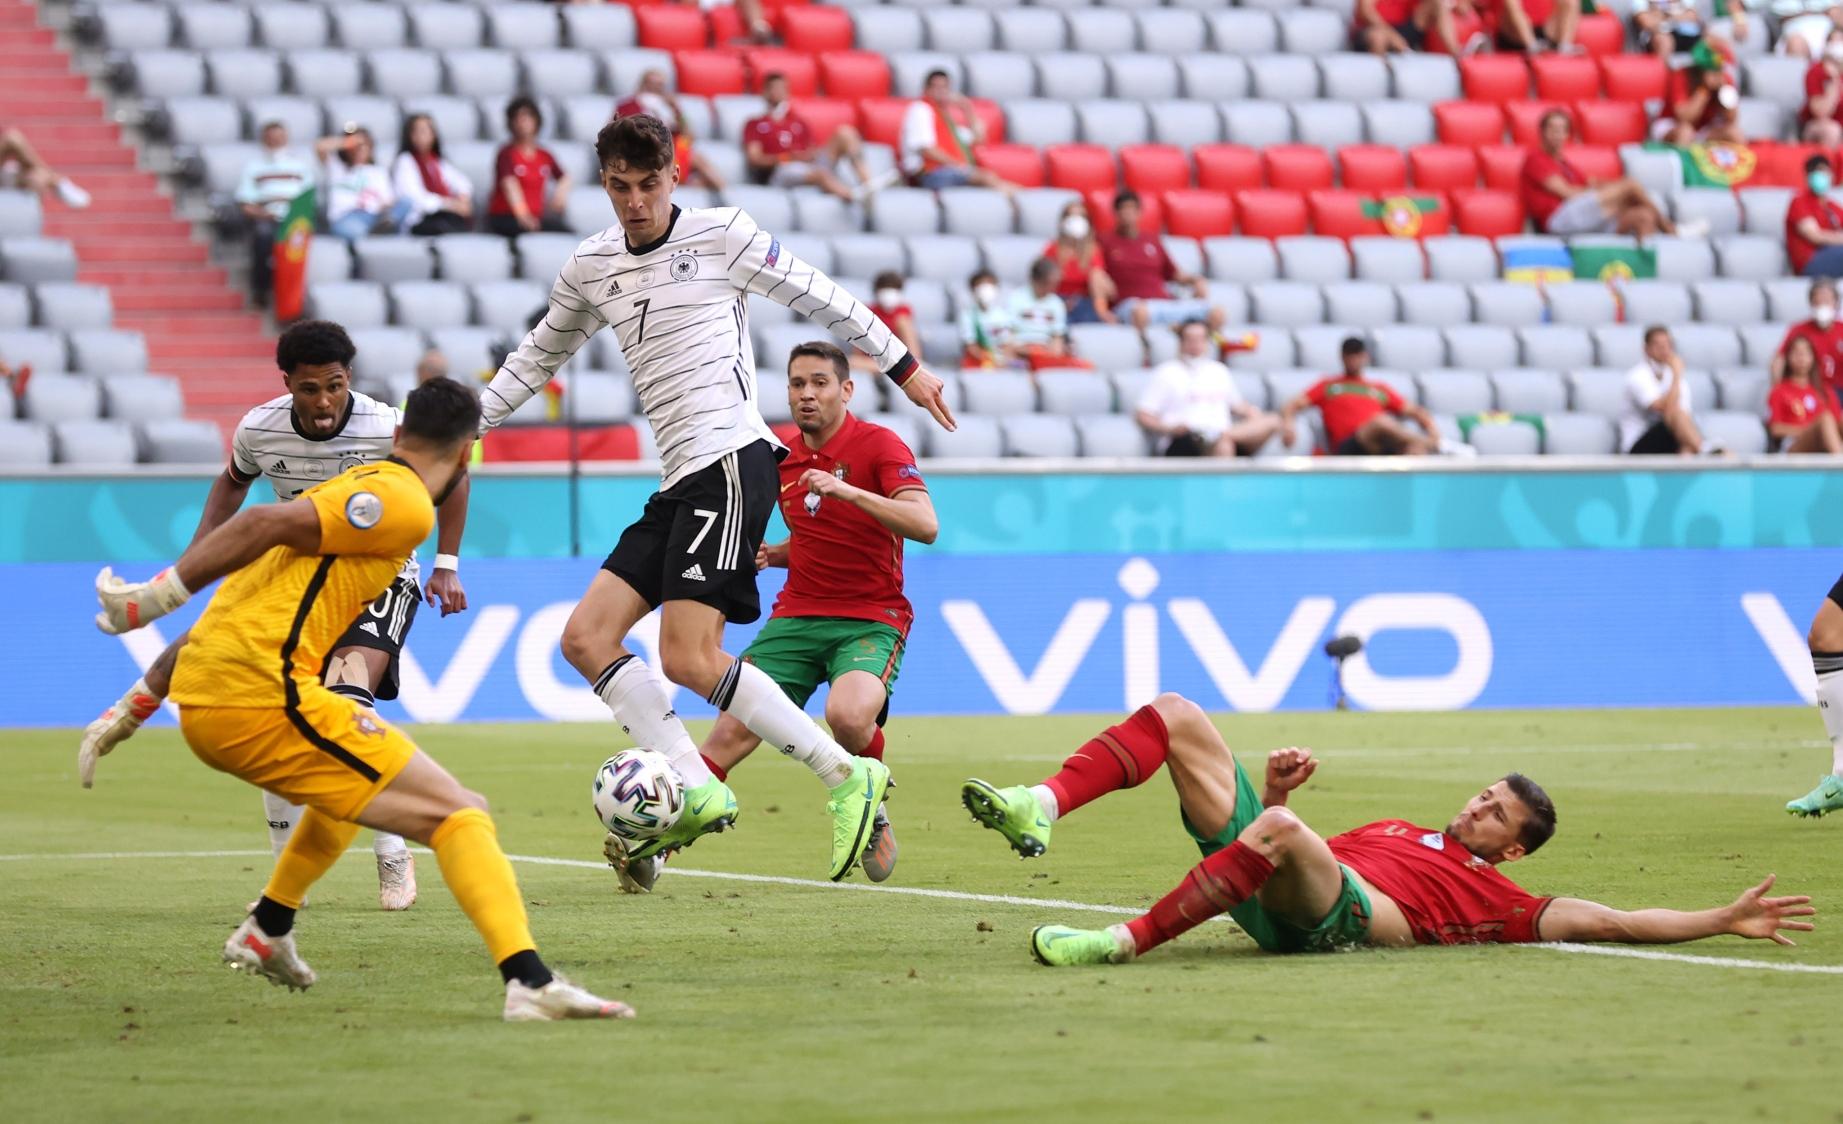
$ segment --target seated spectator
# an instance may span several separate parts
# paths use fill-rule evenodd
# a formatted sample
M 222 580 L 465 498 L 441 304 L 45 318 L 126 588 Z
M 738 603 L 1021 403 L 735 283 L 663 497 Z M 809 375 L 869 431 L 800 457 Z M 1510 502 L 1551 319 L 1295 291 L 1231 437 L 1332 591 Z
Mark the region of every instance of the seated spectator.
M 1160 455 L 1233 457 L 1257 452 L 1281 428 L 1280 416 L 1253 407 L 1244 400 L 1228 368 L 1214 356 L 1213 330 L 1203 320 L 1190 320 L 1178 326 L 1179 355 L 1157 367 L 1135 406 L 1135 419 L 1154 438 Z
M 1343 373 L 1322 379 L 1283 407 L 1281 414 L 1281 438 L 1288 447 L 1296 444 L 1295 416 L 1309 406 L 1320 409 L 1330 454 L 1336 455 L 1426 455 L 1441 448 L 1437 423 L 1423 407 L 1405 402 L 1390 385 L 1364 377 L 1369 358 L 1366 342 L 1353 336 L 1344 340 L 1340 349 Z M 1405 427 L 1402 417 L 1415 422 L 1424 433 Z
M 1794 196 L 1786 213 L 1786 247 L 1789 264 L 1796 275 L 1807 277 L 1835 277 L 1843 275 L 1843 209 L 1828 197 L 1834 183 L 1831 163 L 1825 155 L 1815 153 L 1805 162 L 1805 189 Z
M 971 301 L 961 312 L 959 324 L 963 349 L 961 364 L 962 368 L 991 368 L 1017 365 L 1022 361 L 1015 339 L 1015 325 L 1009 307 L 1002 299 L 996 277 L 991 271 L 982 269 L 968 279 Z
M 1625 407 L 1620 420 L 1621 447 L 1632 455 L 1696 455 L 1702 451 L 1702 437 L 1694 420 L 1691 388 L 1684 376 L 1684 366 L 1668 330 L 1660 325 L 1647 328 L 1644 338 L 1644 359 L 1630 370 L 1626 376 Z
M 985 127 L 969 98 L 952 90 L 949 75 L 941 69 L 927 74 L 922 97 L 908 105 L 900 132 L 900 167 L 915 186 L 933 189 L 967 186 L 988 187 L 1011 195 L 1017 188 L 977 163 L 975 148 L 985 140 Z
M 22 132 L 15 128 L 0 129 L 0 185 L 20 187 L 46 197 L 54 195 L 71 209 L 82 209 L 90 206 L 91 198 L 89 193 L 51 167 L 39 154 Z
M 1834 396 L 1843 384 L 1843 323 L 1838 322 L 1839 293 L 1836 283 L 1828 278 L 1819 278 L 1810 286 L 1809 295 L 1811 314 L 1809 318 L 1792 326 L 1771 361 L 1769 371 L 1775 381 L 1782 379 L 1786 372 L 1787 353 L 1794 341 L 1803 340 L 1811 345 L 1816 363 L 1815 381 L 1829 389 Z
M 1032 264 L 1027 284 L 1011 293 L 1009 309 L 1014 327 L 1013 338 L 1019 355 L 1033 371 L 1050 368 L 1093 369 L 1091 363 L 1074 355 L 1069 345 L 1067 308 L 1055 290 L 1060 271 L 1055 262 L 1047 258 L 1040 258 Z
M 272 295 L 273 281 L 273 252 L 277 228 L 295 198 L 308 188 L 313 173 L 306 160 L 289 148 L 287 129 L 279 120 L 264 123 L 260 136 L 262 151 L 243 170 L 234 198 L 249 225 L 251 259 L 250 280 L 253 298 L 259 307 L 266 307 Z
M 1091 323 L 1099 320 L 1092 293 L 1099 284 L 1108 302 L 1113 298 L 1112 284 L 1105 275 L 1100 247 L 1084 202 L 1077 198 L 1067 203 L 1061 211 L 1057 236 L 1044 248 L 1043 255 L 1056 263 L 1059 273 L 1056 292 L 1068 308 L 1069 323 Z
M 1698 43 L 1687 66 L 1672 71 L 1661 115 L 1653 124 L 1653 139 L 1679 147 L 1701 143 L 1743 144 L 1745 140 L 1738 123 L 1739 93 L 1730 69 L 1731 55 L 1726 45 L 1706 41 Z
M 790 101 L 787 82 L 783 74 L 769 73 L 760 87 L 768 112 L 745 123 L 742 135 L 750 178 L 755 184 L 791 188 L 810 185 L 848 202 L 860 201 L 872 192 L 894 182 L 893 176 L 874 177 L 865 161 L 861 135 L 851 124 L 842 124 L 822 142 L 814 136 L 808 123 L 797 112 Z M 839 162 L 848 161 L 857 179 L 856 185 L 848 184 L 836 173 Z
M 364 238 L 392 214 L 395 203 L 395 194 L 388 174 L 375 162 L 375 145 L 371 135 L 365 127 L 349 124 L 341 136 L 321 138 L 315 145 L 326 187 L 326 216 L 330 232 L 349 242 Z
M 897 338 L 901 340 L 918 363 L 923 361 L 923 351 L 913 312 L 903 299 L 904 278 L 898 271 L 886 270 L 877 275 L 873 282 L 873 299 L 868 308 Z M 880 371 L 875 360 L 854 348 L 850 350 L 851 361 L 855 369 L 871 372 Z
M 703 186 L 720 192 L 726 183 L 710 161 L 695 149 L 693 135 L 663 70 L 649 69 L 643 73 L 639 87 L 634 94 L 618 102 L 612 115 L 616 119 L 643 113 L 652 115 L 669 126 L 673 134 L 677 166 L 681 181 L 685 184 Z
M 1768 430 L 1776 449 L 1789 453 L 1843 453 L 1843 433 L 1838 424 L 1843 418 L 1836 397 L 1820 378 L 1817 352 L 1809 338 L 1797 337 L 1789 340 L 1784 356 L 1784 376 L 1776 382 L 1768 398 Z
M 1581 0 L 1497 0 L 1497 44 L 1503 50 L 1533 54 L 1551 50 L 1566 53 L 1575 53 L 1574 37 L 1582 14 Z
M 487 230 L 509 238 L 530 231 L 570 232 L 563 214 L 572 182 L 568 173 L 550 151 L 538 144 L 537 137 L 542 128 L 542 112 L 532 98 L 520 95 L 507 103 L 506 122 L 511 139 L 496 155 L 494 189 L 487 210 Z
M 399 230 L 419 235 L 442 235 L 469 230 L 473 213 L 473 186 L 466 176 L 442 155 L 441 142 L 432 117 L 418 112 L 404 121 L 399 152 L 392 166 L 391 182 L 398 199 Z
M 1640 50 L 1652 52 L 1667 60 L 1676 53 L 1693 51 L 1702 41 L 1704 33 L 1703 19 L 1698 7 L 1698 0 L 1632 0 L 1632 20 L 1637 29 Z
M 1117 323 L 1123 317 L 1142 332 L 1150 325 L 1173 325 L 1195 319 L 1207 321 L 1213 333 L 1221 327 L 1225 314 L 1207 302 L 1207 284 L 1203 278 L 1178 269 L 1157 237 L 1140 231 L 1141 203 L 1137 194 L 1126 190 L 1114 197 L 1115 233 L 1100 239 L 1104 275 L 1109 284 L 1106 290 L 1097 284 L 1092 293 L 1097 314 L 1104 322 Z M 1173 298 L 1169 285 L 1190 289 L 1192 296 L 1181 299 Z
M 1439 0 L 1357 0 L 1353 13 L 1351 36 L 1352 49 L 1381 55 L 1421 51 L 1425 48 L 1428 25 L 1441 5 Z M 1461 51 L 1455 49 L 1451 52 L 1457 57 Z
M 1658 233 L 1677 234 L 1677 228 L 1641 183 L 1629 178 L 1598 182 L 1590 180 L 1568 160 L 1565 149 L 1572 139 L 1572 119 L 1564 110 L 1551 110 L 1540 119 L 1540 146 L 1526 156 L 1521 175 L 1523 205 L 1540 231 L 1561 236 L 1596 233 L 1613 233 L 1642 237 Z
M 1805 78 L 1805 101 L 1800 112 L 1800 135 L 1805 142 L 1831 148 L 1843 145 L 1843 123 L 1839 122 L 1839 104 L 1843 99 L 1843 28 L 1833 28 L 1825 44 L 1822 56 L 1808 68 Z

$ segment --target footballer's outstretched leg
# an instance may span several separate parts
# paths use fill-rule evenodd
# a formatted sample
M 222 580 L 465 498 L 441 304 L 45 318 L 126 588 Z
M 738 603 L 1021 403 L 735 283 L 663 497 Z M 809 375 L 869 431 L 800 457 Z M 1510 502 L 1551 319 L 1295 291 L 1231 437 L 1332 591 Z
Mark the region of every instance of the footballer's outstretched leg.
M 1832 769 L 1811 792 L 1786 804 L 1786 812 L 1800 817 L 1815 818 L 1843 810 L 1843 608 L 1838 603 L 1843 594 L 1843 579 L 1839 579 L 1821 604 L 1808 633 L 1809 647 L 1816 675 L 1818 704 L 1822 720 L 1833 751 Z

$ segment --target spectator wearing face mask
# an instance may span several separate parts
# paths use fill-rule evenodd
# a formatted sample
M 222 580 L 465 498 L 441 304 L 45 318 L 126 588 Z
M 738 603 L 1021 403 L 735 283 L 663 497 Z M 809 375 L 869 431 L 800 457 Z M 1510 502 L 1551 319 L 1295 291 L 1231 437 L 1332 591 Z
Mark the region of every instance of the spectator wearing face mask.
M 995 275 L 987 270 L 980 270 L 968 279 L 971 301 L 961 312 L 959 323 L 963 350 L 961 364 L 963 368 L 990 368 L 1012 366 L 1022 362 L 1022 355 L 1016 341 L 1016 325 L 1008 305 L 1003 301 Z
M 1241 395 L 1228 368 L 1211 354 L 1215 350 L 1212 330 L 1204 320 L 1192 320 L 1178 326 L 1179 356 L 1157 367 L 1135 406 L 1135 420 L 1155 440 L 1160 455 L 1233 457 L 1239 454 L 1252 455 L 1281 429 L 1281 417 L 1248 404 Z
M 922 362 L 923 350 L 914 315 L 904 296 L 904 279 L 898 271 L 886 270 L 876 275 L 873 282 L 873 301 L 868 305 L 872 312 L 908 349 L 918 362 Z M 879 370 L 874 359 L 851 348 L 851 361 L 854 369 L 872 372 Z
M 1820 278 L 1811 285 L 1809 293 L 1810 318 L 1791 327 L 1770 364 L 1770 371 L 1775 381 L 1782 379 L 1787 371 L 1787 356 L 1794 342 L 1802 340 L 1812 345 L 1816 365 L 1815 381 L 1835 393 L 1843 388 L 1843 325 L 1838 322 L 1839 293 L 1836 283 L 1828 278 Z
M 1027 284 L 1010 294 L 1008 305 L 1014 327 L 1014 341 L 1019 355 L 1033 371 L 1050 368 L 1092 369 L 1092 363 L 1075 356 L 1069 348 L 1067 308 L 1055 290 L 1059 274 L 1057 264 L 1048 258 L 1039 258 L 1032 266 Z
M 1104 259 L 1085 204 L 1079 198 L 1066 204 L 1060 215 L 1056 237 L 1045 247 L 1042 255 L 1055 262 L 1059 270 L 1056 292 L 1068 308 L 1068 319 L 1071 324 L 1100 322 L 1094 295 L 1099 287 L 1103 301 L 1111 303 L 1115 292 L 1104 268 Z
M 1843 144 L 1843 122 L 1839 122 L 1839 103 L 1843 101 L 1843 28 L 1833 28 L 1826 40 L 1822 56 L 1808 68 L 1805 78 L 1805 101 L 1800 114 L 1800 134 L 1805 142 L 1831 149 Z
M 1801 276 L 1833 278 L 1843 274 L 1843 210 L 1828 197 L 1834 183 L 1832 167 L 1828 157 L 1817 153 L 1805 162 L 1805 190 L 1793 197 L 1786 214 L 1786 252 L 1793 271 Z

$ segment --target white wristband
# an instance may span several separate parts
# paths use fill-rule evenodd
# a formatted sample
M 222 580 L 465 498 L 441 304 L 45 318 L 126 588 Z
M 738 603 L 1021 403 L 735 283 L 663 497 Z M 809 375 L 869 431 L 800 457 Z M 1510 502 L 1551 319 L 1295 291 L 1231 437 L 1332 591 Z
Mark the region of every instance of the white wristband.
M 437 570 L 447 570 L 458 573 L 458 555 L 437 553 L 434 559 L 433 568 Z

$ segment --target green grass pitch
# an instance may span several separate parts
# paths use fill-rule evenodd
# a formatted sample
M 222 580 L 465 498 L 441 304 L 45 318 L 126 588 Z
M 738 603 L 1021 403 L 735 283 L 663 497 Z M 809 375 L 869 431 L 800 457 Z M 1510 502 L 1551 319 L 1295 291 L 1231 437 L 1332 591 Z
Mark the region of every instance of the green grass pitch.
M 735 1120 L 1798 1121 L 1843 1119 L 1833 1080 L 1843 1048 L 1834 1018 L 1843 992 L 1843 932 L 1835 922 L 1843 823 L 1793 821 L 1780 808 L 1821 774 L 1828 754 L 1810 711 L 1765 710 L 1219 716 L 1230 744 L 1258 755 L 1279 744 L 1312 744 L 1326 761 L 1292 806 L 1324 834 L 1390 815 L 1439 826 L 1481 785 L 1513 768 L 1530 773 L 1556 797 L 1561 830 L 1543 852 L 1507 870 L 1533 891 L 1591 896 L 1621 906 L 1722 904 L 1767 872 L 1817 900 L 1820 928 L 1792 949 L 1728 938 L 1672 951 L 1830 969 L 1826 974 L 1493 947 L 1266 957 L 1228 924 L 1211 925 L 1131 966 L 1054 972 L 1031 962 L 1025 937 L 1041 921 L 1102 925 L 1109 916 L 1062 907 L 672 874 L 647 898 L 622 897 L 605 868 L 516 862 L 540 948 L 558 969 L 639 1009 L 633 1023 L 505 1026 L 497 973 L 424 854 L 421 902 L 405 915 L 378 912 L 371 856 L 352 853 L 318 888 L 296 931 L 321 983 L 294 995 L 224 969 L 217 949 L 268 870 L 256 793 L 198 764 L 171 730 L 149 731 L 103 763 L 95 791 L 76 786 L 72 732 L 0 734 L 0 1114 L 10 1121 L 555 1121 L 694 1118 Z M 1003 784 L 1037 780 L 1108 718 L 898 719 L 889 731 L 903 887 L 1141 908 L 1195 862 L 1164 775 L 1063 820 L 1044 859 L 1023 863 L 959 808 L 956 785 L 970 773 Z M 620 743 L 609 725 L 422 727 L 419 742 L 492 802 L 505 849 L 516 856 L 598 860 L 600 833 L 587 808 L 592 769 Z M 693 871 L 824 879 L 827 841 L 822 792 L 801 768 L 761 753 L 732 778 L 744 810 L 737 831 L 701 842 L 677 863 Z

